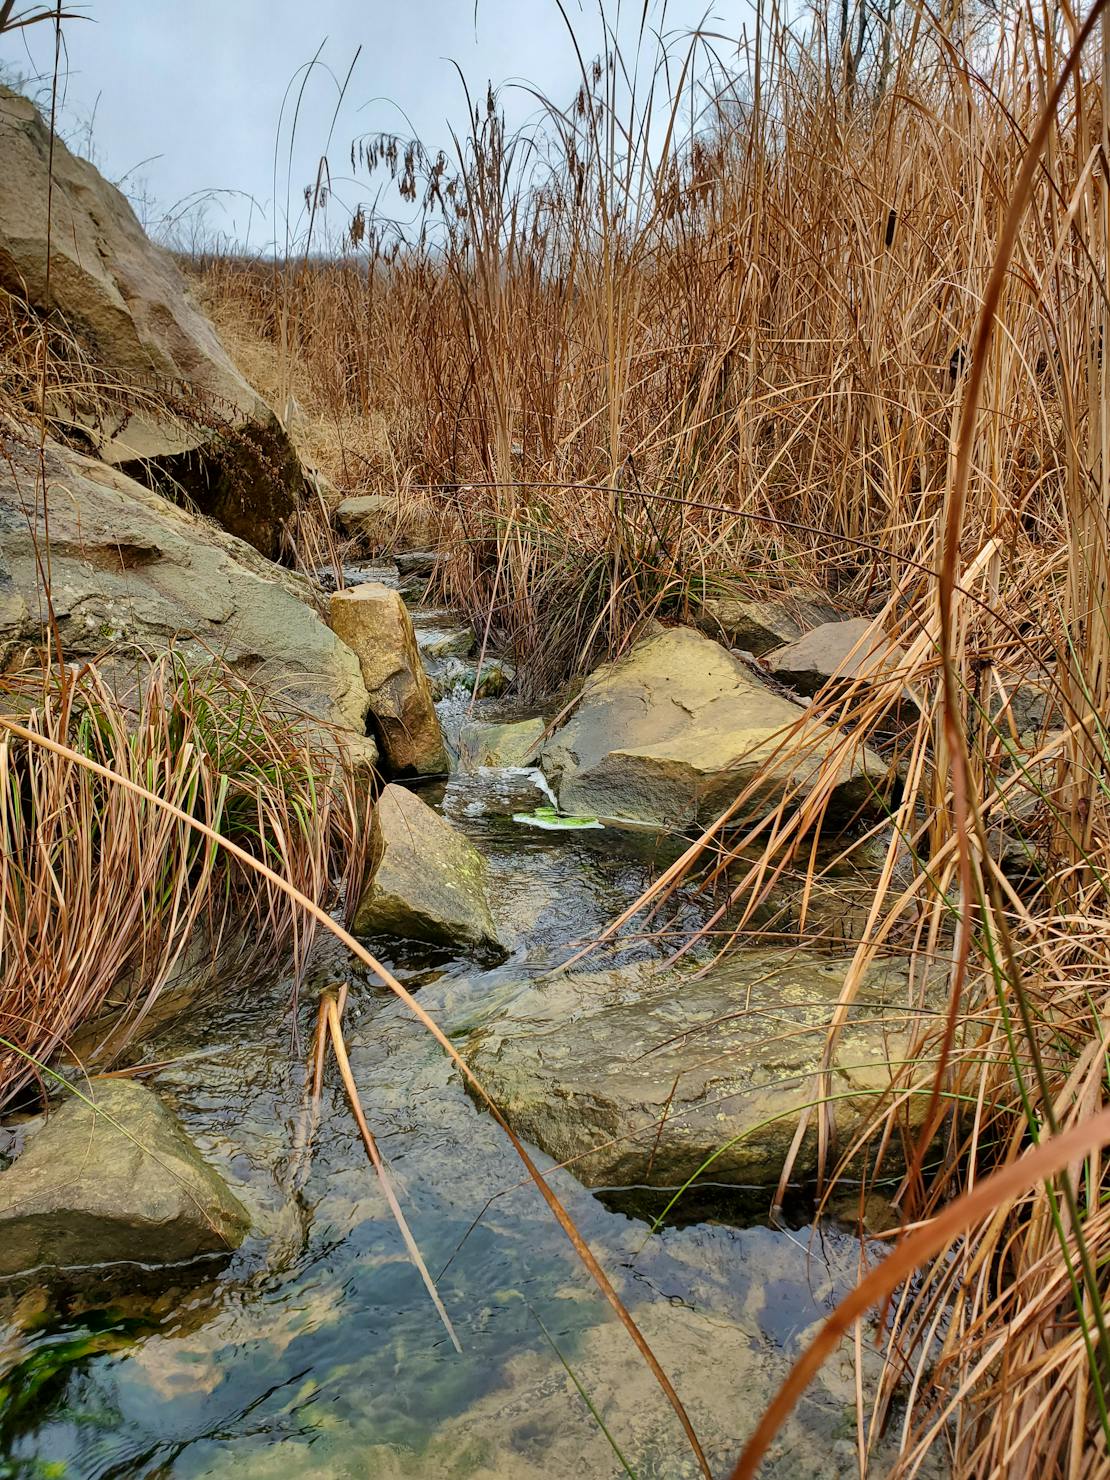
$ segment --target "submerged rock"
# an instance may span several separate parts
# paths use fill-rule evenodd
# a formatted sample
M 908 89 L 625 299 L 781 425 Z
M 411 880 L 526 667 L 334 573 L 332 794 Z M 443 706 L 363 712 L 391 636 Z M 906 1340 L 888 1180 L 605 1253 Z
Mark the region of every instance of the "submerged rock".
M 356 655 L 333 634 L 309 604 L 309 588 L 303 579 L 274 565 L 248 545 L 166 500 L 118 470 L 49 441 L 44 452 L 49 510 L 52 608 L 67 659 L 97 656 L 112 646 L 133 646 L 160 653 L 172 642 L 201 661 L 217 655 L 251 683 L 361 736 L 370 702 Z M 0 430 L 0 670 L 22 647 L 41 643 L 46 609 L 40 594 L 38 554 L 45 537 L 37 450 L 4 436 Z M 28 521 L 29 510 L 37 510 L 37 522 Z
M 237 1248 L 249 1227 L 248 1215 L 217 1172 L 201 1156 L 169 1109 L 150 1091 L 128 1080 L 96 1079 L 81 1082 L 82 1100 L 73 1095 L 61 1104 L 33 1136 L 13 1166 L 0 1174 L 0 1274 L 7 1275 L 41 1266 L 72 1267 L 124 1261 L 146 1264 L 176 1263 Z
M 536 764 L 535 758 L 546 727 L 543 719 L 539 717 L 512 723 L 501 723 L 474 721 L 464 724 L 459 737 L 459 764 L 461 770 L 471 770 L 483 767 L 517 767 Z
M 771 689 L 738 658 L 694 630 L 678 627 L 644 639 L 624 658 L 591 675 L 574 715 L 546 742 L 541 763 L 557 789 L 560 808 L 567 813 L 677 827 L 712 820 L 758 777 L 760 804 L 776 801 L 788 786 L 798 799 L 811 791 L 819 765 L 839 737 L 828 727 L 806 720 L 807 754 L 787 759 L 779 753 L 789 730 L 804 717 L 800 706 Z M 856 747 L 841 761 L 831 805 L 832 820 L 876 807 L 885 787 L 887 768 L 873 752 Z
M 825 623 L 773 653 L 769 661 L 769 669 L 776 679 L 803 694 L 814 695 L 834 677 L 846 683 L 856 680 L 874 681 L 889 677 L 905 664 L 905 651 L 879 631 L 873 630 L 872 618 L 862 617 Z
M 799 596 L 791 598 L 747 599 L 732 597 L 710 598 L 704 602 L 702 624 L 712 637 L 721 637 L 729 646 L 747 651 L 757 657 L 800 637 L 809 629 L 834 617 L 836 612 L 828 603 L 816 597 Z
M 332 630 L 357 654 L 384 761 L 395 775 L 423 775 L 443 773 L 448 770 L 448 759 L 427 675 L 422 664 L 412 622 L 400 593 L 377 583 L 367 583 L 333 594 L 329 605 Z
M 514 1130 L 560 1162 L 571 1161 L 574 1174 L 588 1186 L 679 1186 L 712 1157 L 706 1180 L 771 1188 L 780 1176 L 804 1106 L 813 1100 L 828 1027 L 851 960 L 794 953 L 742 952 L 727 958 L 698 979 L 634 965 L 605 972 L 559 975 L 523 991 L 468 1041 L 467 1060 Z M 829 1103 L 841 1150 L 867 1126 L 904 1061 L 911 1032 L 906 971 L 894 964 L 879 963 L 867 971 L 836 1048 Z M 817 1123 L 812 1117 L 794 1166 L 797 1179 L 809 1178 L 817 1168 Z M 910 1098 L 907 1113 L 915 1125 L 924 1113 L 928 1096 Z
M 124 194 L 55 138 L 31 101 L 0 85 L 0 285 L 38 313 L 62 320 L 96 370 L 101 393 L 53 407 L 92 440 L 100 456 L 154 486 L 176 484 L 201 510 L 272 558 L 280 552 L 283 521 L 293 512 L 304 486 L 301 466 L 279 422 L 232 362 L 209 319 L 198 309 L 172 256 L 150 242 Z M 47 191 L 52 227 L 47 251 Z
M 467 839 L 407 788 L 392 783 L 381 792 L 372 821 L 369 879 L 351 925 L 357 935 L 387 935 L 504 958 L 507 953 L 495 927 L 486 893 L 486 873 L 483 859 Z

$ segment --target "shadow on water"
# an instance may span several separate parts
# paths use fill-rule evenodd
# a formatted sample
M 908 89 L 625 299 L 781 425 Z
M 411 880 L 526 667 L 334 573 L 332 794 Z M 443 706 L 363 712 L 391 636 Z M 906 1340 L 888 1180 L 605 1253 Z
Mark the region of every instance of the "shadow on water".
M 151 1081 L 251 1210 L 254 1234 L 224 1265 L 192 1276 L 119 1271 L 114 1282 L 12 1286 L 3 1302 L 0 1478 L 105 1480 L 109 1477 L 465 1477 L 490 1480 L 621 1475 L 624 1471 L 566 1372 L 569 1365 L 640 1478 L 697 1475 L 673 1416 L 628 1339 L 599 1297 L 493 1121 L 476 1109 L 436 1047 L 402 1007 L 324 942 L 293 1020 L 289 982 L 222 993 L 135 1049 L 136 1060 L 168 1062 Z M 653 1236 L 634 1190 L 591 1194 L 563 1170 L 551 1178 L 679 1389 L 717 1473 L 723 1473 L 811 1329 L 857 1275 L 861 1246 L 844 1231 L 766 1227 L 766 1198 L 703 1200 Z M 542 833 L 510 822 L 513 811 L 537 798 L 529 778 L 514 771 L 453 780 L 442 807 L 487 853 L 495 913 L 518 942 L 510 961 L 489 972 L 448 956 L 391 950 L 389 962 L 456 1037 L 597 931 L 673 857 L 674 842 L 612 832 Z M 352 985 L 345 1027 L 365 1111 L 393 1172 L 404 1208 L 465 1349 L 456 1356 L 406 1255 L 335 1082 L 329 1080 L 311 1165 L 299 1186 L 292 1174 L 315 992 L 340 979 Z M 854 1380 L 850 1359 L 829 1364 L 775 1449 L 766 1474 L 803 1477 L 853 1473 Z M 660 954 L 660 942 L 643 939 L 631 954 Z M 679 900 L 680 925 L 695 917 L 695 905 Z

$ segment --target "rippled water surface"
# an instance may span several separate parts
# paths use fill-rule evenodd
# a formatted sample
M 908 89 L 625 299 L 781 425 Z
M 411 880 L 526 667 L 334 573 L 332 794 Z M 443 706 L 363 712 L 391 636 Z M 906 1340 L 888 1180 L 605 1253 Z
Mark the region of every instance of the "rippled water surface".
M 150 1080 L 254 1214 L 255 1232 L 227 1263 L 175 1284 L 163 1275 L 12 1291 L 5 1301 L 0 1475 L 15 1477 L 448 1477 L 679 1477 L 698 1474 L 676 1420 L 625 1333 L 596 1291 L 494 1123 L 474 1107 L 440 1053 L 401 1007 L 324 944 L 294 1014 L 285 980 L 223 993 L 135 1051 L 138 1058 L 168 1062 Z M 682 1395 L 716 1472 L 722 1475 L 806 1336 L 856 1271 L 860 1246 L 844 1232 L 785 1232 L 708 1220 L 649 1236 L 647 1226 L 557 1172 L 553 1181 Z M 442 805 L 489 856 L 495 912 L 519 942 L 511 960 L 495 970 L 394 950 L 390 963 L 453 1034 L 462 1035 L 529 977 L 559 962 L 639 892 L 674 849 L 654 838 L 603 831 L 553 834 L 519 827 L 508 819 L 544 799 L 524 773 L 487 773 L 451 783 Z M 296 1160 L 304 1090 L 303 1059 L 317 990 L 342 979 L 351 982 L 346 1027 L 366 1114 L 391 1165 L 407 1215 L 464 1346 L 456 1355 L 408 1259 L 336 1085 L 330 1079 L 309 1164 Z M 801 1477 L 854 1474 L 853 1367 L 848 1353 L 830 1363 L 777 1446 L 766 1474 Z

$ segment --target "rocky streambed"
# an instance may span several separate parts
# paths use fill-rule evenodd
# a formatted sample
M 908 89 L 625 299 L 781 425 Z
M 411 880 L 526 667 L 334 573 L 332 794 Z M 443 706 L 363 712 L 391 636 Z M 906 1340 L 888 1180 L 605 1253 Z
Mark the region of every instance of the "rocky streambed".
M 409 1013 L 330 942 L 321 947 L 295 1007 L 290 981 L 227 984 L 131 1050 L 131 1060 L 155 1066 L 140 1081 L 169 1110 L 250 1221 L 246 1239 L 224 1257 L 153 1270 L 144 1261 L 10 1278 L 3 1290 L 5 1400 L 0 1407 L 0 1475 L 367 1477 L 692 1476 L 698 1472 L 669 1406 L 527 1179 L 507 1140 Z M 558 826 L 551 785 L 528 761 L 543 731 L 490 700 L 472 707 L 473 659 L 465 634 L 442 614 L 416 610 L 414 628 L 448 744 L 464 758 L 446 782 L 386 788 L 377 825 L 402 844 L 377 868 L 377 915 L 362 921 L 375 949 L 465 1052 L 540 1157 L 558 1191 L 681 1393 L 717 1474 L 725 1474 L 756 1414 L 860 1266 L 854 1214 L 812 1228 L 803 1187 L 775 1227 L 768 1218 L 772 1187 L 797 1118 L 785 1114 L 803 1097 L 844 970 L 838 957 L 758 952 L 694 981 L 662 967 L 672 935 L 633 938 L 604 963 L 559 970 L 675 857 L 683 839 L 666 827 Z M 349 982 L 346 1029 L 361 1100 L 464 1350 L 454 1352 L 400 1240 L 339 1088 L 329 1079 L 310 1157 L 305 1155 L 305 1054 L 317 991 Z M 854 1474 L 854 1357 L 846 1346 L 805 1399 L 778 1442 L 766 1473 L 794 1477 Z M 849 1134 L 889 1074 L 892 1030 L 907 984 L 892 967 L 869 978 L 838 1058 L 842 1132 Z M 399 940 L 422 911 L 443 914 L 442 895 L 426 900 L 442 830 L 477 859 L 489 930 L 461 910 L 450 932 Z M 666 925 L 680 933 L 704 918 L 705 903 L 680 893 Z M 656 1224 L 682 1183 L 719 1147 L 720 1157 Z M 414 883 L 403 853 L 409 843 L 423 868 Z M 408 927 L 385 906 L 402 895 Z
M 399 1005 L 343 958 L 322 950 L 295 1017 L 307 1040 L 314 989 L 348 979 L 347 1029 L 362 1101 L 464 1349 L 456 1355 L 426 1297 L 370 1170 L 337 1084 L 329 1082 L 308 1173 L 298 1161 L 305 1055 L 290 1050 L 290 984 L 282 979 L 238 991 L 233 984 L 137 1049 L 135 1057 L 161 1066 L 145 1077 L 248 1211 L 252 1230 L 238 1252 L 200 1272 L 123 1270 L 16 1282 L 4 1294 L 6 1402 L 0 1410 L 0 1473 L 16 1476 L 244 1476 L 597 1477 L 626 1474 L 574 1383 L 577 1378 L 637 1476 L 675 1477 L 697 1473 L 672 1415 L 622 1329 L 602 1302 L 494 1122 L 475 1107 L 437 1048 Z M 862 1249 L 847 1228 L 770 1228 L 765 1196 L 718 1188 L 718 1206 L 655 1232 L 630 1199 L 557 1171 L 552 1180 L 681 1392 L 718 1474 L 809 1334 L 854 1276 Z M 524 992 L 534 1033 L 565 1033 L 564 1003 L 553 997 L 546 1020 L 537 982 L 640 890 L 673 846 L 645 834 L 543 832 L 511 822 L 538 794 L 528 773 L 512 769 L 453 777 L 439 805 L 486 859 L 490 908 L 515 943 L 507 960 L 489 969 L 442 949 L 396 945 L 388 962 L 460 1044 L 492 1034 Z M 768 1473 L 796 1477 L 852 1473 L 854 1419 L 851 1353 L 830 1362 L 781 1439 Z M 635 973 L 658 959 L 658 945 L 632 946 L 620 970 Z

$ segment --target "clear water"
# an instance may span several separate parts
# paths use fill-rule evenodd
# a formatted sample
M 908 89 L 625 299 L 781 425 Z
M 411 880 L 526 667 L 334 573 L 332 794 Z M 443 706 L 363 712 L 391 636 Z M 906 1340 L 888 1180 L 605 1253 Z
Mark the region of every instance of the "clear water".
M 226 991 L 134 1051 L 136 1061 L 169 1061 L 150 1081 L 253 1213 L 255 1232 L 228 1262 L 183 1276 L 132 1270 L 108 1280 L 13 1288 L 2 1298 L 0 1476 L 100 1480 L 116 1477 L 351 1477 L 493 1480 L 695 1476 L 698 1472 L 671 1409 L 544 1206 L 497 1126 L 470 1101 L 436 1047 L 396 1002 L 325 942 L 295 1008 L 287 980 Z M 559 1172 L 552 1181 L 680 1392 L 717 1475 L 726 1475 L 743 1439 L 813 1328 L 855 1276 L 861 1251 L 853 1237 L 830 1228 L 788 1232 L 709 1219 L 649 1236 L 648 1225 Z M 544 800 L 525 773 L 508 772 L 453 779 L 442 798 L 443 810 L 477 841 L 489 859 L 495 913 L 517 936 L 515 955 L 496 970 L 395 949 L 389 962 L 451 1033 L 461 1037 L 530 976 L 557 964 L 625 905 L 674 854 L 669 841 L 605 831 L 551 833 L 513 826 L 510 814 Z M 456 1355 L 408 1258 L 331 1073 L 309 1164 L 297 1172 L 307 1047 L 317 991 L 342 980 L 351 983 L 346 1028 L 365 1113 L 391 1166 L 406 1213 L 464 1346 Z M 783 1478 L 854 1474 L 853 1362 L 848 1352 L 829 1364 L 777 1444 L 765 1473 Z M 659 942 L 639 941 L 630 953 L 659 952 Z M 696 918 L 687 901 L 676 924 Z

